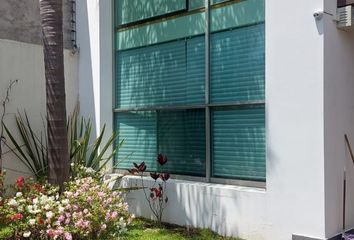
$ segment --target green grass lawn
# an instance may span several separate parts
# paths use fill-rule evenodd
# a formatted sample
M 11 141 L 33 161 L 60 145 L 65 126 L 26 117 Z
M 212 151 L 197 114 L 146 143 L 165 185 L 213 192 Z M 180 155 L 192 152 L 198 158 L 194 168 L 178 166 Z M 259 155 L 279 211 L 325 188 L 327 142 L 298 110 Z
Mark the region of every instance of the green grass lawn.
M 117 238 L 117 240 L 243 240 L 238 238 L 223 237 L 216 234 L 209 230 L 205 229 L 194 229 L 196 228 L 188 229 L 182 227 L 174 225 L 159 225 L 155 222 L 148 220 L 139 218 L 134 220 L 132 224 L 129 226 L 129 230 L 127 234 L 122 237 Z M 5 226 L 0 226 L 0 239 L 8 239 L 12 234 L 11 230 Z
M 135 219 L 133 223 L 129 226 L 129 230 L 126 236 L 123 237 L 123 240 L 242 240 L 240 239 L 219 236 L 211 231 L 206 229 L 186 229 L 186 228 L 173 225 L 159 225 L 152 221 L 143 219 Z

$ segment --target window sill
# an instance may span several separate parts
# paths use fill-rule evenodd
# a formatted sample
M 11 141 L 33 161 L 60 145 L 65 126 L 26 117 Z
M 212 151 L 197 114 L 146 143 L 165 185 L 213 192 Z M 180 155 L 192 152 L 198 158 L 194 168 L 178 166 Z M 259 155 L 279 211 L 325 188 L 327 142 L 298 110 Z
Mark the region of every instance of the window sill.
M 215 178 L 211 178 L 209 182 L 205 177 L 197 177 L 177 175 L 172 175 L 168 182 L 176 185 L 183 184 L 193 185 L 195 186 L 212 188 L 225 189 L 230 189 L 239 191 L 254 192 L 262 193 L 266 192 L 266 182 L 247 181 L 239 180 L 223 179 Z M 118 176 L 124 176 L 125 179 L 137 180 L 141 177 L 134 175 L 125 175 L 126 173 L 125 171 L 121 171 L 117 170 L 116 173 L 109 174 L 107 175 L 109 179 L 113 179 Z M 144 176 L 144 181 L 154 181 L 148 176 Z

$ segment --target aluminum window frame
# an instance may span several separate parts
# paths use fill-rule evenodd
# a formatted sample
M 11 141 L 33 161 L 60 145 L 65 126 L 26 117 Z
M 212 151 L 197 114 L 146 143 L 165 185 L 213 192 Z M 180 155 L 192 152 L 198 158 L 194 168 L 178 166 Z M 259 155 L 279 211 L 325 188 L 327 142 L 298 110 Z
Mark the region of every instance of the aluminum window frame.
M 248 180 L 212 177 L 212 168 L 213 162 L 212 155 L 212 127 L 211 118 L 213 110 L 226 108 L 231 109 L 236 109 L 249 106 L 261 106 L 266 107 L 265 100 L 255 101 L 246 101 L 223 103 L 210 103 L 211 93 L 210 88 L 211 74 L 210 70 L 211 60 L 210 41 L 212 33 L 220 32 L 225 30 L 211 32 L 210 21 L 211 23 L 211 10 L 248 0 L 228 0 L 211 5 L 211 0 L 204 0 L 204 7 L 189 10 L 189 1 L 187 0 L 187 8 L 185 9 L 165 14 L 117 26 L 115 20 L 116 16 L 115 11 L 114 0 L 113 0 L 113 30 L 115 34 L 113 34 L 113 82 L 113 99 L 112 103 L 113 119 L 113 128 L 116 132 L 115 115 L 123 112 L 146 111 L 164 111 L 200 109 L 205 109 L 205 124 L 206 148 L 205 177 L 192 176 L 176 174 L 172 174 L 172 179 L 200 182 L 232 185 L 266 189 L 267 177 L 264 181 L 254 180 Z M 115 90 L 117 85 L 116 80 L 116 54 L 117 50 L 115 41 L 117 32 L 123 31 L 175 18 L 194 14 L 200 12 L 205 12 L 205 33 L 197 36 L 205 36 L 205 104 L 153 106 L 149 107 L 116 108 L 116 95 Z M 114 166 L 116 161 L 114 157 L 113 169 L 113 173 L 126 174 L 126 170 Z M 245 27 L 259 24 L 259 23 L 242 26 Z M 167 42 L 177 41 L 181 39 L 176 39 Z M 147 171 L 146 175 L 150 174 Z M 120 51 L 127 51 L 127 49 Z

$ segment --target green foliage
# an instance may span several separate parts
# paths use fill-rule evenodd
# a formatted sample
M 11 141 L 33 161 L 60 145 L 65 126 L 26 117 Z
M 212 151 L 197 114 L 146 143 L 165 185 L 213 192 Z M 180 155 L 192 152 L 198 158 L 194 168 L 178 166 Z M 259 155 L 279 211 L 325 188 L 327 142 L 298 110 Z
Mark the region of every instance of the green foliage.
M 127 235 L 120 238 L 122 240 L 242 240 L 237 238 L 223 237 L 218 235 L 207 229 L 199 229 L 191 228 L 187 229 L 183 227 L 172 225 L 159 224 L 155 222 L 148 220 L 139 218 L 134 220 L 132 224 L 128 228 Z
M 67 127 L 68 131 L 69 142 L 70 152 L 70 157 L 72 164 L 72 169 L 73 177 L 77 176 L 82 166 L 88 169 L 93 169 L 98 173 L 102 173 L 101 177 L 107 169 L 107 165 L 113 158 L 116 153 L 124 142 L 123 140 L 113 147 L 118 136 L 118 134 L 114 132 L 113 133 L 106 142 L 103 142 L 106 127 L 104 125 L 98 137 L 90 144 L 92 136 L 92 123 L 90 119 L 86 120 L 84 118 L 78 119 L 78 115 L 75 111 L 69 119 Z M 110 153 L 106 154 L 112 145 L 113 149 Z M 80 168 L 75 167 L 77 166 Z
M 4 230 L 7 234 L 12 234 L 12 239 L 25 239 L 31 237 L 31 239 L 45 240 L 50 239 L 85 239 L 89 240 L 100 239 L 112 239 L 125 233 L 134 216 L 128 213 L 128 205 L 124 200 L 120 191 L 112 191 L 105 182 L 90 177 L 86 178 L 80 178 L 66 183 L 66 190 L 59 196 L 59 188 L 53 186 L 48 184 L 43 185 L 32 180 L 20 177 L 13 186 L 16 191 L 12 196 L 4 199 L 3 204 L 0 205 L 0 224 L 9 228 Z
M 0 239 L 11 239 L 13 235 L 13 229 L 10 227 L 5 225 L 1 225 L 0 223 Z
M 4 127 L 5 131 L 11 142 L 15 148 L 13 152 L 18 158 L 33 174 L 37 179 L 42 180 L 46 178 L 47 174 L 48 162 L 46 134 L 45 131 L 40 133 L 40 138 L 35 134 L 32 126 L 29 120 L 26 111 L 23 115 L 19 113 L 15 116 L 15 119 L 20 139 L 17 140 L 13 135 L 5 124 Z M 11 150 L 11 148 L 7 142 L 4 143 L 7 145 Z
M 99 135 L 94 141 L 92 141 L 93 135 L 92 123 L 90 119 L 87 120 L 83 118 L 78 119 L 78 115 L 76 111 L 70 117 L 67 124 L 69 148 L 69 152 L 72 165 L 71 169 L 73 178 L 75 178 L 82 169 L 83 166 L 86 169 L 92 169 L 97 172 L 100 178 L 104 174 L 107 169 L 107 165 L 111 161 L 118 150 L 125 141 L 121 141 L 114 147 L 118 134 L 114 133 L 110 136 L 106 142 L 103 141 L 106 127 L 104 126 Z M 47 176 L 48 163 L 46 130 L 40 132 L 40 136 L 36 135 L 30 122 L 26 112 L 23 114 L 18 113 L 15 117 L 19 138 L 14 137 L 17 136 L 9 130 L 7 126 L 4 126 L 4 128 L 9 140 L 6 144 L 18 158 L 32 173 L 38 180 L 44 180 Z M 9 141 L 14 146 L 14 150 L 10 147 Z

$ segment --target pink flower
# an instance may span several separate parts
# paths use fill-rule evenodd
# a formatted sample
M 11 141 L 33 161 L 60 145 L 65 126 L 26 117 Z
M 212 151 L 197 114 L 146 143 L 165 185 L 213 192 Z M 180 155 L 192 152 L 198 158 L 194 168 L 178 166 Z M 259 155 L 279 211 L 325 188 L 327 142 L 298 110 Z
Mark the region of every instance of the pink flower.
M 115 210 L 113 213 L 112 211 L 111 217 L 112 219 L 116 219 L 118 215 L 118 214 Z
M 124 202 L 124 209 L 127 210 L 128 210 L 129 206 L 127 202 Z
M 102 224 L 101 226 L 101 230 L 104 231 L 107 227 L 107 225 L 106 224 Z
M 67 192 L 65 193 L 68 198 L 72 197 L 73 195 L 73 193 L 71 192 Z
M 90 224 L 90 222 L 88 221 L 84 221 L 83 223 L 83 227 L 88 228 L 89 228 Z
M 62 215 L 60 215 L 58 219 L 59 222 L 63 222 L 65 219 L 66 218 Z
M 52 238 L 56 235 L 55 234 L 53 230 L 54 229 L 48 229 L 47 231 L 47 235 Z
M 75 224 L 75 227 L 80 228 L 83 226 L 83 221 L 82 220 L 78 220 Z
M 108 212 L 107 212 L 105 217 L 105 221 L 108 221 L 110 217 L 110 213 Z
M 62 227 L 58 227 L 56 231 L 55 229 L 55 235 L 60 235 L 64 233 L 64 228 Z
M 71 233 L 65 232 L 64 234 L 65 240 L 72 240 L 72 236 Z

